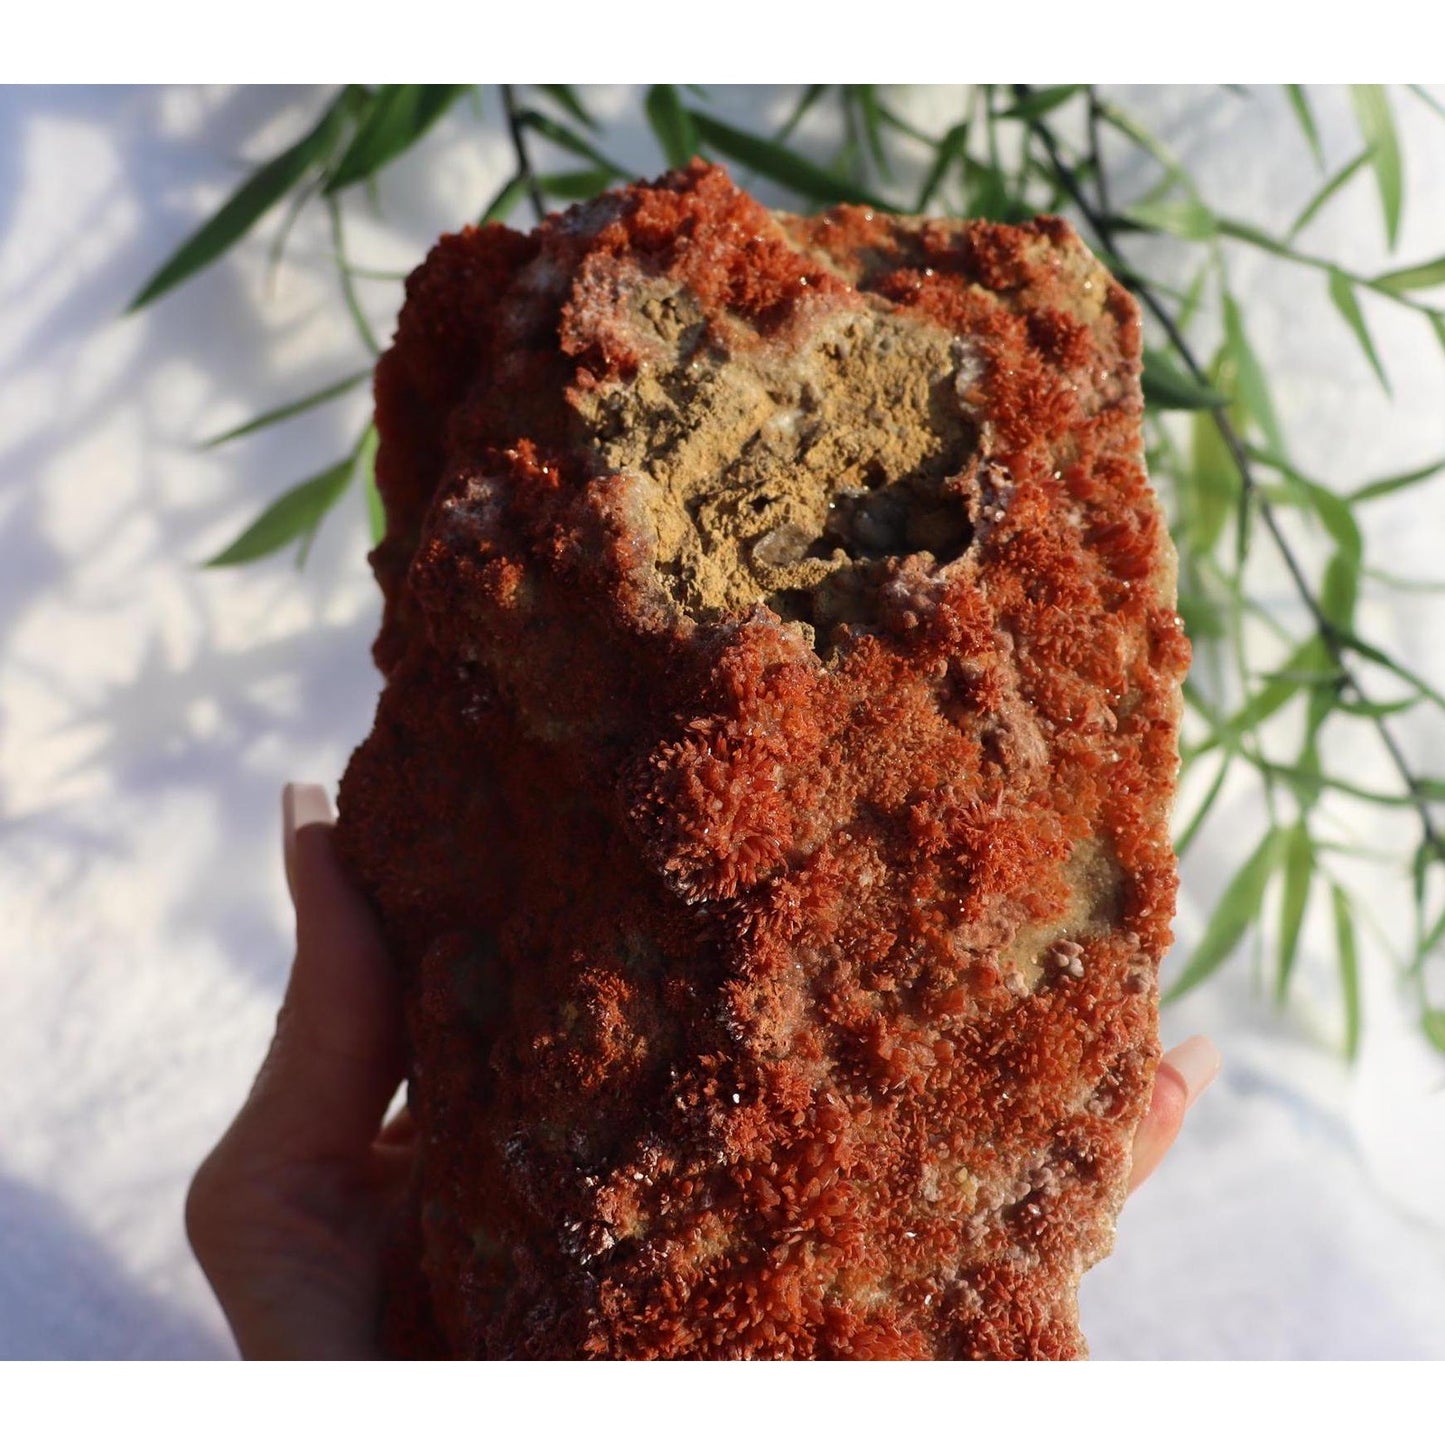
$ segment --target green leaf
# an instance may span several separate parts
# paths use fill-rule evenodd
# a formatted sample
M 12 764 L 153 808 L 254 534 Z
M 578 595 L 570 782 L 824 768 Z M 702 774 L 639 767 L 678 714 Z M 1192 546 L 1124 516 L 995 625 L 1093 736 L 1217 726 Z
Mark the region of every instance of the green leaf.
M 362 480 L 367 511 L 370 537 L 373 545 L 379 544 L 386 536 L 387 526 L 384 506 L 377 486 L 375 467 L 379 438 L 376 428 L 373 423 L 364 434 L 357 456 L 356 466 Z
M 813 108 L 830 87 L 821 83 L 807 86 L 794 109 L 787 120 L 773 138 L 775 142 L 780 144 L 786 141 L 802 120 Z
M 1392 249 L 1398 238 L 1403 201 L 1403 174 L 1399 142 L 1385 87 L 1381 85 L 1352 85 L 1350 89 L 1358 123 L 1365 143 L 1372 151 L 1372 163 L 1380 194 L 1386 234 Z
M 1207 740 L 1204 747 L 1220 744 L 1231 750 L 1240 738 L 1252 731 L 1292 700 L 1303 687 L 1326 675 L 1333 679 L 1337 674 L 1333 671 L 1326 674 L 1330 659 L 1322 641 L 1316 633 L 1302 642 L 1275 673 L 1269 675 L 1263 683 L 1232 716 L 1220 724 L 1216 738 Z
M 1410 84 L 1407 88 L 1439 117 L 1445 120 L 1445 106 L 1428 92 L 1422 85 Z
M 1100 119 L 1127 137 L 1151 155 L 1177 183 L 1192 192 L 1192 181 L 1174 156 L 1133 116 L 1111 101 L 1099 99 L 1096 108 Z
M 1331 267 L 1329 274 L 1329 294 L 1337 309 L 1350 327 L 1382 386 L 1388 394 L 1391 390 L 1388 378 L 1369 332 L 1350 278 L 1337 268 Z
M 1389 671 L 1418 690 L 1438 706 L 1445 710 L 1445 696 L 1424 678 L 1360 637 L 1346 630 L 1340 630 L 1338 640 L 1341 644 Z
M 600 129 L 596 120 L 589 114 L 576 94 L 573 87 L 568 85 L 539 85 L 539 89 L 582 125 L 595 133 Z
M 948 172 L 966 152 L 969 130 L 968 123 L 964 121 L 952 126 L 939 143 L 930 167 L 921 187 L 914 208 L 920 214 L 926 210 Z
M 1207 640 L 1219 640 L 1228 634 L 1223 611 L 1218 602 L 1202 593 L 1187 593 L 1181 590 L 1177 602 L 1177 609 L 1185 625 L 1186 632 L 1191 641 L 1195 643 Z
M 606 189 L 612 179 L 609 172 L 601 168 L 588 168 L 577 170 L 544 174 L 537 177 L 539 186 L 545 194 L 560 200 L 577 202 L 591 199 Z
M 1296 960 L 1300 936 L 1315 866 L 1315 857 L 1311 837 L 1304 818 L 1300 818 L 1290 830 L 1284 852 L 1284 887 L 1281 902 L 1279 947 L 1276 992 L 1277 1001 L 1282 1004 L 1287 998 L 1290 980 Z
M 1220 793 L 1228 771 L 1233 759 L 1232 755 L 1226 755 L 1223 759 L 1212 783 L 1194 816 L 1176 842 L 1175 850 L 1178 857 L 1183 858 L 1206 820 Z
M 209 449 L 264 429 L 315 408 L 345 394 L 370 378 L 372 370 L 366 369 L 352 374 L 309 395 L 266 412 L 245 423 L 210 438 L 199 444 L 202 449 Z
M 861 84 L 848 87 L 849 93 L 854 97 L 862 116 L 864 131 L 870 155 L 878 174 L 887 180 L 893 180 L 892 171 L 882 139 L 884 112 L 878 101 L 875 86 L 870 84 Z
M 356 456 L 352 455 L 290 489 L 269 506 L 229 545 L 205 563 L 205 567 L 224 567 L 244 564 L 266 556 L 295 540 L 307 540 L 346 490 L 355 469 Z
M 1011 213 L 1012 205 L 1007 179 L 1000 170 L 965 157 L 964 170 L 967 185 L 965 209 L 969 216 L 988 220 L 1007 221 Z
M 1197 947 L 1179 977 L 1164 995 L 1163 1003 L 1173 1002 L 1199 985 L 1227 961 L 1251 925 L 1257 922 L 1266 888 L 1277 867 L 1285 838 L 1284 830 L 1276 826 L 1269 829 L 1253 853 L 1232 879 L 1218 901 Z
M 1297 475 L 1296 481 L 1303 489 L 1307 501 L 1342 552 L 1355 563 L 1359 563 L 1363 550 L 1362 534 L 1351 510 L 1349 502 L 1324 487 Z
M 1358 558 L 1339 550 L 1330 560 L 1326 567 L 1319 601 L 1321 610 L 1336 628 L 1347 631 L 1352 628 L 1358 590 L 1360 563 Z
M 824 204 L 855 203 L 885 212 L 893 209 L 856 184 L 829 172 L 773 141 L 735 129 L 701 112 L 690 111 L 700 139 L 729 158 L 813 201 Z
M 524 110 L 517 117 L 518 126 L 533 131 L 560 148 L 591 162 L 594 166 L 607 171 L 613 179 L 627 179 L 627 173 L 592 144 L 555 120 L 534 110 Z
M 1237 379 L 1236 400 L 1246 413 L 1260 428 L 1270 446 L 1282 456 L 1286 450 L 1264 372 L 1248 340 L 1241 311 L 1232 296 L 1227 291 L 1222 299 L 1227 352 L 1233 362 Z
M 1184 521 L 1193 544 L 1202 556 L 1214 550 L 1230 517 L 1236 510 L 1243 489 L 1239 471 L 1214 415 L 1199 411 L 1192 421 L 1190 463 L 1181 476 L 1181 501 L 1187 497 L 1188 510 Z M 1211 379 L 1216 390 L 1225 391 L 1234 383 L 1232 362 L 1222 350 L 1211 367 Z
M 1396 297 L 1402 296 L 1414 291 L 1434 288 L 1445 284 L 1445 256 L 1432 261 L 1390 272 L 1375 278 L 1368 283 L 1374 289 Z
M 1228 404 L 1229 398 L 1218 390 L 1200 383 L 1178 368 L 1166 354 L 1152 348 L 1145 348 L 1142 382 L 1145 398 L 1149 404 L 1164 410 L 1208 410 Z
M 388 85 L 379 87 L 370 99 L 354 136 L 327 179 L 323 193 L 330 196 L 379 172 L 384 166 L 415 144 L 470 86 L 466 85 Z
M 1278 240 L 1256 227 L 1227 217 L 1216 217 L 1218 234 L 1240 240 L 1270 253 L 1292 261 L 1304 260 L 1286 241 Z
M 1324 163 L 1324 155 L 1316 121 L 1309 101 L 1302 85 L 1292 84 L 1285 87 L 1288 98 L 1318 165 L 1323 169 Z
M 1361 1005 L 1359 985 L 1357 950 L 1352 904 L 1348 894 L 1336 883 L 1331 888 L 1336 937 L 1337 953 L 1345 1010 L 1345 1029 L 1344 1052 L 1347 1059 L 1353 1060 L 1358 1052 L 1361 1022 Z
M 1204 240 L 1213 238 L 1218 232 L 1218 223 L 1212 212 L 1199 200 L 1189 199 L 1175 201 L 1139 202 L 1125 212 L 1125 218 L 1145 230 L 1162 232 L 1188 240 Z
M 648 91 L 645 107 L 650 125 L 661 146 L 669 167 L 678 168 L 685 166 L 698 151 L 698 133 L 690 112 L 684 106 L 677 88 L 671 85 L 653 85 Z
M 1339 710 L 1350 715 L 1370 719 L 1387 717 L 1408 711 L 1424 700 L 1420 694 L 1411 697 L 1381 702 L 1341 698 L 1334 704 Z
M 128 313 L 139 310 L 216 260 L 243 236 L 305 176 L 306 172 L 323 160 L 338 137 L 346 115 L 353 102 L 349 91 L 343 91 L 306 136 L 254 172 L 212 217 L 193 233 L 143 286 L 127 308 Z
M 1045 87 L 1018 97 L 1012 106 L 997 113 L 996 119 L 1012 119 L 1031 120 L 1042 116 L 1056 109 L 1067 102 L 1084 89 L 1082 84 Z M 1015 87 L 1016 95 L 1022 87 Z
M 479 224 L 498 223 L 505 221 L 518 204 L 528 193 L 527 177 L 520 173 L 513 176 L 503 185 L 492 199 L 482 214 Z
M 1445 459 L 1435 462 L 1409 472 L 1385 478 L 1364 485 L 1349 494 L 1347 500 L 1352 503 L 1367 501 L 1412 487 L 1445 471 Z
M 1374 150 L 1368 146 L 1325 183 L 1299 214 L 1287 233 L 1287 240 L 1291 241 L 1311 223 L 1334 196 L 1373 158 Z
M 1422 1018 L 1422 1024 L 1427 1040 L 1438 1050 L 1445 1054 L 1445 1009 L 1427 1009 Z

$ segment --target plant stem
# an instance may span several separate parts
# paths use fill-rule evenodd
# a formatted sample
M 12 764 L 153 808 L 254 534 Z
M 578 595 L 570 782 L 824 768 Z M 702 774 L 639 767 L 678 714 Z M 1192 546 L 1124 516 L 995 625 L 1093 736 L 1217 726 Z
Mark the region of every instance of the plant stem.
M 1283 531 L 1270 501 L 1260 493 L 1246 447 L 1224 407 L 1212 408 L 1212 417 L 1241 480 L 1243 508 L 1254 505 L 1269 532 L 1343 682 L 1362 703 L 1371 700 L 1346 660 L 1346 641 L 1338 628 L 1323 612 Z M 1103 213 L 1087 198 L 1071 166 L 1063 159 L 1054 134 L 1041 117 L 1031 117 L 1028 123 L 1045 147 L 1053 171 L 1099 239 L 1110 252 L 1118 255 L 1117 236 L 1111 217 Z M 1420 819 L 1424 843 L 1438 854 L 1442 845 L 1423 789 L 1385 718 L 1371 719 Z M 1208 385 L 1207 374 L 1171 316 L 1144 279 L 1132 273 L 1133 292 L 1159 322 L 1184 365 L 1199 385 Z M 1021 98 L 1027 96 L 1032 87 L 1022 85 L 1015 88 Z
M 545 218 L 546 211 L 545 204 L 526 146 L 526 141 L 512 85 L 503 83 L 500 87 L 510 136 L 517 163 L 517 174 L 523 179 L 536 219 L 539 223 Z

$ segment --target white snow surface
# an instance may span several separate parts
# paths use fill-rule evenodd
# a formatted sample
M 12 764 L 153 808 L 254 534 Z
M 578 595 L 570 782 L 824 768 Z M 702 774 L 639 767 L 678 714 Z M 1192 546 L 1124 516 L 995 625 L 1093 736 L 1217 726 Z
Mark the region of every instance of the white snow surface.
M 299 134 L 322 103 L 322 91 L 182 88 L 0 91 L 0 942 L 5 958 L 0 1020 L 0 1357 L 215 1357 L 233 1352 L 222 1318 L 186 1247 L 180 1216 L 188 1177 L 243 1095 L 268 1040 L 289 960 L 289 920 L 279 862 L 277 793 L 288 777 L 334 783 L 370 723 L 378 685 L 367 654 L 378 616 L 359 497 L 347 497 L 301 573 L 284 558 L 232 573 L 197 568 L 274 494 L 343 454 L 364 419 L 364 395 L 216 452 L 196 441 L 356 368 L 363 360 L 336 292 L 323 220 L 304 215 L 274 276 L 266 258 L 279 213 L 207 276 L 135 318 L 120 314 L 141 280 L 255 162 Z M 1358 1067 L 1342 1066 L 1329 930 L 1306 934 L 1297 1011 L 1279 1016 L 1241 958 L 1162 1019 L 1166 1044 L 1207 1029 L 1227 1056 L 1224 1076 L 1195 1112 L 1176 1151 L 1121 1216 L 1117 1252 L 1086 1279 L 1081 1308 L 1096 1358 L 1445 1358 L 1445 1061 L 1421 1040 L 1384 945 L 1404 941 L 1405 887 L 1388 872 L 1355 875 L 1378 926 L 1361 934 L 1367 1028 Z M 1371 296 L 1363 303 L 1395 382 L 1387 401 L 1324 296 L 1322 280 L 1232 246 L 1230 268 L 1300 466 L 1340 488 L 1445 454 L 1445 361 L 1424 323 Z M 1206 196 L 1231 213 L 1280 230 L 1320 181 L 1281 95 L 1158 88 L 1123 93 L 1200 176 Z M 492 96 L 481 117 L 450 116 L 423 143 L 428 162 L 382 175 L 379 220 L 360 196 L 348 202 L 354 252 L 376 267 L 406 271 L 437 234 L 476 214 L 509 171 L 509 150 Z M 1307 234 L 1310 248 L 1367 272 L 1445 252 L 1445 123 L 1400 89 L 1393 93 L 1408 163 L 1405 225 L 1394 257 L 1385 250 L 1371 178 L 1362 175 Z M 1260 803 L 1242 779 L 1184 867 L 1179 952 L 1198 936 L 1202 909 L 1259 834 Z M 1441 495 L 1428 489 L 1376 504 L 1369 518 L 1369 554 L 1402 574 L 1440 579 Z M 1370 591 L 1361 627 L 1445 685 L 1445 631 L 1437 598 Z M 645 173 L 663 168 L 642 124 L 636 88 L 597 92 L 602 114 L 628 116 L 614 149 Z M 1314 91 L 1332 167 L 1357 147 L 1348 100 L 1324 87 Z M 1393 847 L 1412 825 L 1404 813 L 1371 839 L 1368 820 L 1330 804 L 1339 835 Z M 1438 741 L 1420 716 L 1398 720 L 1401 737 L 1423 769 L 1438 772 Z M 1388 787 L 1389 775 L 1362 731 L 1334 764 Z M 717 96 L 739 118 L 785 109 L 786 93 L 741 90 Z M 385 339 L 401 288 L 365 281 L 365 303 Z M 925 121 L 951 99 L 918 93 L 899 99 Z M 1274 571 L 1262 583 L 1292 623 L 1288 587 Z

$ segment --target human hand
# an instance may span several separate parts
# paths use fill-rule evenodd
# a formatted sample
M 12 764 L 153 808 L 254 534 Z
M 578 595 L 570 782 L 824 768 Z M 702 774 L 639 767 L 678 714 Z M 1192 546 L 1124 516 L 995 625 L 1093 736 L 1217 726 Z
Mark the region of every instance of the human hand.
M 411 1121 L 405 1110 L 383 1126 L 384 1115 L 405 1071 L 400 989 L 372 912 L 342 868 L 332 849 L 333 816 L 324 788 L 291 783 L 282 794 L 285 871 L 296 914 L 296 956 L 270 1050 L 238 1116 L 195 1175 L 186 1203 L 186 1225 L 192 1247 L 227 1317 L 241 1354 L 247 1358 L 369 1358 L 377 1354 L 382 1248 L 402 1199 L 414 1152 Z
M 221 1304 L 244 1358 L 366 1358 L 377 1354 L 382 1248 L 401 1202 L 415 1149 L 411 1121 L 405 1110 L 383 1126 L 384 1115 L 404 1072 L 399 986 L 371 912 L 331 850 L 332 813 L 323 788 L 292 784 L 283 793 L 286 873 L 297 917 L 297 953 L 273 1041 L 253 1088 L 234 1123 L 198 1170 L 187 1199 L 186 1224 L 192 1247 Z M 1159 1067 L 1152 1102 L 1135 1136 L 1130 1192 L 1154 1170 L 1177 1136 L 1187 1110 L 1219 1071 L 1219 1055 L 1207 1039 L 1195 1037 L 1166 1054 Z

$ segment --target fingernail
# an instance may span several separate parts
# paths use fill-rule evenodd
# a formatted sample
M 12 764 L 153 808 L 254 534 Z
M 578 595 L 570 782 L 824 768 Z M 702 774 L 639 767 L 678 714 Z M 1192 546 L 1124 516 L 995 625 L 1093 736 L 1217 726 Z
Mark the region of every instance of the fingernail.
M 296 892 L 295 859 L 296 836 L 300 829 L 312 824 L 333 822 L 333 816 L 326 790 L 318 784 L 289 782 L 283 787 L 282 800 L 283 828 L 283 857 L 288 886 L 294 902 Z
M 1218 1050 L 1209 1039 L 1203 1036 L 1194 1036 L 1168 1052 L 1164 1058 L 1183 1078 L 1191 1105 L 1214 1080 L 1220 1071 L 1222 1059 Z

